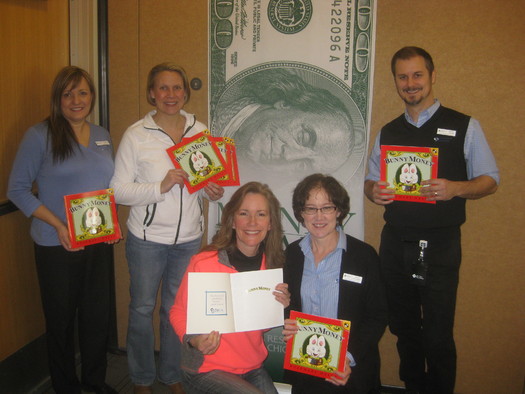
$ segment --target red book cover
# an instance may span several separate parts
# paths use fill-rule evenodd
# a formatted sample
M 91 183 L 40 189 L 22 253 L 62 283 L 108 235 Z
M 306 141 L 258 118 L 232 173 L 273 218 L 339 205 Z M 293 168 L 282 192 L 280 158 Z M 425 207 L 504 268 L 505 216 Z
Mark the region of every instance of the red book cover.
M 436 201 L 428 201 L 425 197 L 421 196 L 422 181 L 437 178 L 438 170 L 438 160 L 439 148 L 381 145 L 380 170 L 380 180 L 389 182 L 391 188 L 395 190 L 394 200 L 436 204 Z
M 351 322 L 344 320 L 334 319 L 317 316 L 295 311 L 291 311 L 290 318 L 296 320 L 299 330 L 286 344 L 286 351 L 284 361 L 284 368 L 294 371 L 324 378 L 328 378 L 334 375 L 336 371 L 343 372 L 348 344 Z
M 221 177 L 227 174 L 225 162 L 220 152 L 215 144 L 211 140 L 211 136 L 207 130 L 189 138 L 185 138 L 179 143 L 167 149 L 167 152 L 175 167 L 184 170 L 189 176 L 189 180 L 184 182 L 190 193 L 192 193 L 206 186 L 208 182 L 212 181 L 214 182 Z
M 221 153 L 225 163 L 227 174 L 215 181 L 219 184 L 223 186 L 235 186 L 240 185 L 239 171 L 238 169 L 235 145 L 233 139 L 228 137 L 212 137 L 211 139 Z
M 66 215 L 71 244 L 73 248 L 76 248 L 107 241 L 120 239 L 121 235 L 113 189 L 103 189 L 101 190 L 88 192 L 64 196 Z

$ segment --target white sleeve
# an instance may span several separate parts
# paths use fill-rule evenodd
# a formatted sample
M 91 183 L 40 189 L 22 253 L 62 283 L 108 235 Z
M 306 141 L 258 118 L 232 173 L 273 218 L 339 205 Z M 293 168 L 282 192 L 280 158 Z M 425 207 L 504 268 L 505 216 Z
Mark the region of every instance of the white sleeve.
M 130 206 L 151 204 L 156 202 L 160 202 L 164 200 L 164 196 L 160 191 L 160 181 L 145 183 L 140 183 L 136 182 L 138 169 L 139 147 L 137 141 L 133 138 L 132 131 L 128 129 L 124 135 L 119 145 L 115 159 L 115 171 L 109 187 L 114 188 L 116 203 Z

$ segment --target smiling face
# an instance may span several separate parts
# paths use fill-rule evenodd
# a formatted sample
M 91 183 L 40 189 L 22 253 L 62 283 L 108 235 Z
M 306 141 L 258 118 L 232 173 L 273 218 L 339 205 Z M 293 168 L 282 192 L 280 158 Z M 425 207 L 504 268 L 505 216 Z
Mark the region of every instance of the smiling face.
M 280 101 L 272 106 L 262 106 L 244 122 L 234 136 L 239 157 L 251 161 L 268 170 L 283 170 L 283 165 L 287 170 L 302 173 L 308 173 L 314 170 L 330 172 L 339 168 L 348 157 L 352 148 L 352 132 L 349 120 L 345 116 L 338 114 L 319 114 L 312 112 L 307 112 L 287 106 Z
M 337 219 L 340 214 L 339 209 L 327 214 L 323 213 L 318 209 L 316 213 L 312 215 L 302 213 L 303 223 L 313 239 L 325 239 L 331 236 L 335 236 L 336 234 Z M 324 188 L 315 188 L 310 191 L 304 207 L 322 208 L 325 207 L 334 206 L 334 203 L 330 199 Z
M 93 95 L 86 80 L 82 77 L 76 87 L 73 87 L 73 83 L 70 83 L 66 89 L 62 92 L 61 99 L 61 111 L 63 116 L 71 124 L 85 121 L 85 120 L 91 111 L 91 104 L 93 99 Z
M 434 99 L 432 91 L 432 86 L 435 82 L 435 71 L 431 73 L 427 69 L 425 61 L 422 56 L 415 56 L 408 59 L 397 59 L 395 66 L 395 75 L 394 77 L 397 91 L 399 95 L 408 107 L 419 108 L 420 111 L 429 107 L 434 103 Z
M 254 193 L 247 193 L 239 208 L 234 215 L 232 228 L 236 231 L 236 246 L 245 256 L 256 256 L 260 243 L 265 240 L 267 234 L 271 227 L 270 218 L 270 212 L 268 202 L 262 194 Z
M 154 101 L 158 112 L 167 115 L 177 115 L 183 107 L 186 101 L 186 93 L 184 89 L 183 77 L 177 72 L 171 71 L 162 71 L 155 76 L 153 88 L 150 91 L 150 96 Z

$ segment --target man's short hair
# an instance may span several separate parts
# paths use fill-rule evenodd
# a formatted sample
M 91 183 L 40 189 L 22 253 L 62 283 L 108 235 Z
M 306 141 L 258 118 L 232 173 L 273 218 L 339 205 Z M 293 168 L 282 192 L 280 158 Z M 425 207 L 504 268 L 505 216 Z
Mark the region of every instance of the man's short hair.
M 426 67 L 430 74 L 432 74 L 434 70 L 434 65 L 433 60 L 430 54 L 425 50 L 419 47 L 411 46 L 407 46 L 398 50 L 393 56 L 391 62 L 391 70 L 394 77 L 395 77 L 395 67 L 397 60 L 407 60 L 417 56 L 423 57 L 425 61 Z

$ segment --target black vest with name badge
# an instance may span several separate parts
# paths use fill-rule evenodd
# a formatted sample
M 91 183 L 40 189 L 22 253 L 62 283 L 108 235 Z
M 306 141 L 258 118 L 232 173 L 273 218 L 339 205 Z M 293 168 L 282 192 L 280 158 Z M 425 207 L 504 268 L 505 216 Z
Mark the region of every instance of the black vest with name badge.
M 470 117 L 441 105 L 436 112 L 422 127 L 418 128 L 407 122 L 404 114 L 384 126 L 381 132 L 380 145 L 393 145 L 427 147 L 439 147 L 438 162 L 438 178 L 443 178 L 453 181 L 468 181 L 464 153 L 465 137 Z M 465 220 L 465 198 L 455 197 L 448 201 L 439 201 L 435 204 L 401 201 L 397 201 L 385 206 L 384 218 L 387 224 L 399 227 L 426 228 L 435 228 L 461 225 Z M 453 133 L 438 133 L 438 129 L 454 130 L 455 135 L 444 135 Z

